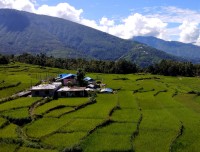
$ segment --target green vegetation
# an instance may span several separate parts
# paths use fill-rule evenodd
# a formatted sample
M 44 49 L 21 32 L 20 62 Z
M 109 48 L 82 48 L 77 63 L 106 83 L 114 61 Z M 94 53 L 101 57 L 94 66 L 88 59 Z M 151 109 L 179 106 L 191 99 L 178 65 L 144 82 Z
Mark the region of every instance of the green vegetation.
M 137 36 L 133 38 L 133 40 L 146 44 L 150 46 L 159 50 L 161 50 L 165 51 L 165 52 L 173 55 L 178 56 L 185 58 L 190 58 L 194 60 L 198 58 L 200 58 L 199 53 L 200 48 L 199 46 L 185 43 L 183 43 L 176 41 L 165 41 L 161 39 L 155 37 L 149 36 Z M 187 51 L 190 50 L 189 52 Z
M 55 147 L 62 150 L 63 149 L 73 149 L 74 145 L 75 147 L 85 135 L 85 133 L 83 132 L 76 132 L 72 133 L 64 133 L 66 134 L 60 133 L 56 133 L 42 140 L 43 143 L 44 141 L 44 143 Z
M 11 109 L 16 109 L 24 107 L 30 107 L 32 104 L 41 99 L 42 98 L 36 97 L 31 97 L 27 98 L 17 98 L 19 99 L 9 101 L 1 104 L 0 109 L 0 111 L 3 111 Z
M 87 98 L 60 98 L 56 100 L 52 100 L 52 101 L 45 104 L 37 107 L 34 111 L 34 113 L 40 115 L 38 114 L 43 114 L 50 111 L 52 109 L 53 109 L 55 110 L 57 106 L 59 110 L 59 107 L 77 107 L 83 104 L 88 102 L 90 100 Z
M 31 97 L 19 97 L 15 99 L 9 98 L 10 94 L 6 100 L 1 97 L 0 108 L 0 151 L 33 151 L 44 152 L 67 151 L 82 151 L 86 152 L 95 151 L 134 151 L 138 152 L 155 151 L 186 152 L 190 151 L 197 152 L 200 150 L 200 120 L 200 98 L 199 94 L 200 90 L 200 79 L 193 77 L 174 77 L 145 74 L 112 74 L 86 73 L 86 75 L 104 83 L 115 90 L 115 94 L 97 94 L 96 102 L 90 102 L 89 98 L 61 98 L 48 100 L 46 99 Z M 69 71 L 53 68 L 42 68 L 37 66 L 15 63 L 17 64 L 0 65 L 0 74 L 7 86 L 13 84 L 4 75 L 5 70 L 12 81 L 19 81 L 20 77 L 29 75 L 25 81 L 29 82 L 33 78 L 37 81 L 54 77 L 60 73 L 69 73 L 75 71 Z M 18 90 L 18 85 L 11 88 Z M 0 83 L 1 87 L 4 84 Z
M 139 65 L 146 66 L 153 63 L 160 61 L 162 59 L 169 59 L 180 60 L 180 59 L 171 55 L 138 42 L 134 42 L 130 40 L 124 40 L 97 30 L 69 21 L 61 19 L 48 16 L 43 16 L 15 10 L 15 11 L 7 9 L 0 9 L 0 35 L 5 35 L 2 37 L 0 37 L 0 53 L 5 54 L 16 54 L 18 55 L 26 52 L 34 54 L 45 53 L 49 56 L 72 59 L 70 58 L 80 58 L 115 61 L 121 59 L 127 59 Z M 62 60 L 55 61 L 50 58 L 45 66 L 53 65 L 63 65 Z M 40 64 L 38 65 L 44 66 L 44 58 L 35 60 L 31 58 L 25 61 L 31 63 L 36 62 Z M 70 64 L 66 64 L 69 62 L 65 62 L 65 66 L 62 68 L 73 66 Z M 16 23 L 16 18 L 20 21 Z M 109 66 L 106 70 L 110 70 Z
M 5 128 L 0 129 L 0 138 L 17 138 L 17 132 L 16 134 L 17 125 L 12 124 L 8 124 L 10 125 L 3 127 Z
M 0 151 L 3 152 L 8 152 L 8 151 L 10 152 L 14 152 L 17 147 L 18 147 L 18 145 L 12 144 L 10 144 L 0 143 Z

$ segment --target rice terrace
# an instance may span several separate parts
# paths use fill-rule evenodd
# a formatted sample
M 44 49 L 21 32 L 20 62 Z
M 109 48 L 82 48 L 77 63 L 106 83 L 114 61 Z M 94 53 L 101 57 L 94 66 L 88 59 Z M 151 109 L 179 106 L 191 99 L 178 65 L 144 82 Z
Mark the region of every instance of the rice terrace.
M 14 94 L 27 89 L 36 84 L 42 79 L 49 77 L 56 77 L 58 73 L 74 72 L 53 68 L 42 68 L 39 66 L 20 63 L 14 63 L 16 64 L 0 65 L 0 72 L 0 151 L 5 152 L 10 151 L 17 152 L 28 151 L 45 152 L 68 151 L 132 151 L 141 152 L 145 151 L 162 152 L 171 151 L 169 152 L 187 151 L 198 152 L 200 149 L 200 98 L 199 94 L 200 90 L 200 80 L 196 77 L 174 77 L 145 74 L 111 74 L 87 73 L 87 75 L 97 80 L 100 80 L 115 91 L 114 93 L 97 93 L 97 97 L 70 97 L 60 98 L 26 97 L 20 97 Z

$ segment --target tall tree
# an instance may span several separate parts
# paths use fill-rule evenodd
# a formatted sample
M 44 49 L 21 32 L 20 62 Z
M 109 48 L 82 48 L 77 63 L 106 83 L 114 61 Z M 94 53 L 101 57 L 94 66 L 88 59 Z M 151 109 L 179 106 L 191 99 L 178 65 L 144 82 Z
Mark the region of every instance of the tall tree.
M 82 69 L 78 69 L 77 72 L 77 81 L 79 86 L 84 86 L 84 80 L 83 80 L 85 76 L 85 71 Z

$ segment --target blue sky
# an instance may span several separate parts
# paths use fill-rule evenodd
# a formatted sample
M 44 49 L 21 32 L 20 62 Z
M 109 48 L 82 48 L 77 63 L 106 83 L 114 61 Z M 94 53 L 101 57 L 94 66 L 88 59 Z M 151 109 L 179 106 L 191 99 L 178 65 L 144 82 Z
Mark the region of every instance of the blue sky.
M 200 0 L 5 0 L 0 0 L 0 8 L 11 8 L 30 12 L 38 14 L 42 14 L 62 18 L 88 26 L 116 36 L 125 39 L 129 39 L 135 36 L 153 36 L 167 40 L 173 40 L 200 45 Z
M 46 4 L 51 5 L 53 6 L 58 4 L 59 3 L 68 3 L 73 6 L 77 9 L 82 9 L 84 10 L 83 17 L 97 20 L 100 18 L 104 16 L 111 18 L 117 16 L 125 17 L 131 13 L 133 9 L 140 11 L 144 8 L 146 7 L 165 6 L 173 6 L 184 9 L 199 10 L 200 12 L 200 1 L 198 0 L 40 0 L 36 1 L 41 5 Z

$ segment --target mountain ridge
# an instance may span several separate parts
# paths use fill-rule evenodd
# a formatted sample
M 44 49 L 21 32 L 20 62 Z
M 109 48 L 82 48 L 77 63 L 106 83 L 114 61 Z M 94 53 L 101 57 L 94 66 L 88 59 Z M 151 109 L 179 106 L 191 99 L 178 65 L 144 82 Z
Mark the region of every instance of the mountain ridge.
M 137 41 L 141 43 L 143 43 L 155 48 L 163 51 L 172 55 L 173 55 L 184 58 L 193 60 L 198 59 L 200 59 L 200 46 L 194 45 L 190 43 L 184 43 L 176 41 L 165 41 L 165 40 L 150 36 L 136 36 L 135 38 L 134 36 L 132 40 Z
M 88 58 L 102 60 L 111 60 L 115 61 L 122 58 L 129 59 L 133 62 L 135 62 L 140 65 L 142 65 L 145 57 L 141 52 L 144 51 L 148 52 L 153 49 L 153 50 L 158 53 L 153 55 L 155 56 L 144 65 L 148 65 L 161 60 L 164 55 L 166 59 L 179 60 L 181 59 L 167 54 L 163 52 L 152 48 L 148 46 L 135 41 L 127 40 L 122 39 L 83 25 L 70 21 L 59 18 L 42 15 L 39 15 L 31 13 L 9 9 L 0 9 L 0 53 L 5 54 L 20 54 L 24 52 L 35 54 L 41 53 L 45 53 L 48 55 L 52 55 L 56 57 L 71 58 Z M 137 50 L 138 45 L 143 47 L 142 51 L 138 53 L 127 53 Z M 135 61 L 136 57 L 138 58 L 137 62 Z M 131 57 L 129 56 L 135 54 Z

